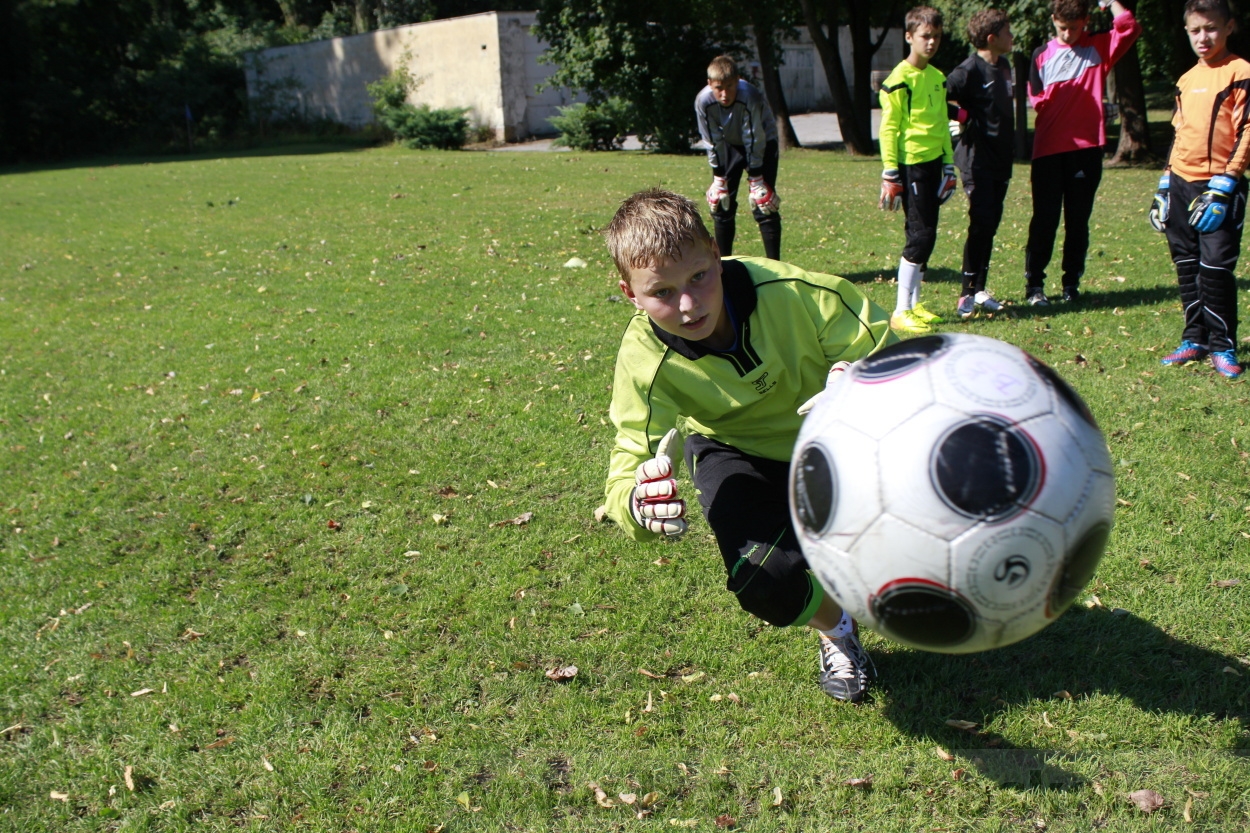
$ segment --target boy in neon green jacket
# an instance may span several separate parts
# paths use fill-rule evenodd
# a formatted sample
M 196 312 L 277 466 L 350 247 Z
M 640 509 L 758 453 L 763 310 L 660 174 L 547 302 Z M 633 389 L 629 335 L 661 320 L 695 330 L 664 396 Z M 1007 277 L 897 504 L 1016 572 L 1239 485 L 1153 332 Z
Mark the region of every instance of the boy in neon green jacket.
M 880 207 L 886 210 L 904 209 L 906 241 L 898 270 L 896 307 L 890 321 L 891 328 L 910 333 L 926 333 L 943 320 L 918 302 L 924 271 L 935 244 L 939 208 L 954 193 L 957 181 L 949 126 L 944 74 L 929 64 L 941 43 L 943 20 L 940 12 L 924 5 L 908 11 L 905 20 L 905 39 L 910 46 L 909 56 L 888 75 L 879 94 L 882 110 L 879 138 L 883 167 Z
M 867 688 L 869 662 L 855 635 L 853 622 L 810 574 L 790 518 L 788 498 L 790 460 L 805 410 L 845 365 L 897 340 L 888 327 L 886 313 L 846 280 L 762 258 L 721 258 L 693 202 L 679 195 L 658 189 L 636 193 L 620 206 L 605 235 L 620 276 L 620 289 L 638 310 L 626 327 L 617 358 L 610 415 L 617 431 L 605 488 L 607 513 L 633 540 L 648 541 L 685 532 L 685 502 L 678 498 L 672 457 L 678 454 L 675 426 L 685 434 L 684 455 L 702 508 L 723 557 L 730 590 L 742 608 L 775 626 L 808 625 L 821 632 L 820 685 L 835 699 L 858 702 Z

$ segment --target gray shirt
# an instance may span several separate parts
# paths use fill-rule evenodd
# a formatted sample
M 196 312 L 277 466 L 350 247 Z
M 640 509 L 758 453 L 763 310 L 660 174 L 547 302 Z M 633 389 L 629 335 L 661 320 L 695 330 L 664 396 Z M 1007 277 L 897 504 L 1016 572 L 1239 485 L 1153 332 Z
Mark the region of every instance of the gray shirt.
M 764 95 L 759 89 L 739 78 L 735 102 L 730 107 L 723 107 L 717 102 L 711 87 L 706 87 L 696 96 L 695 107 L 700 135 L 707 146 L 709 163 L 717 175 L 723 175 L 728 162 L 727 146 L 732 145 L 742 148 L 747 160 L 748 172 L 758 171 L 762 167 L 767 142 L 777 140 L 776 121 Z

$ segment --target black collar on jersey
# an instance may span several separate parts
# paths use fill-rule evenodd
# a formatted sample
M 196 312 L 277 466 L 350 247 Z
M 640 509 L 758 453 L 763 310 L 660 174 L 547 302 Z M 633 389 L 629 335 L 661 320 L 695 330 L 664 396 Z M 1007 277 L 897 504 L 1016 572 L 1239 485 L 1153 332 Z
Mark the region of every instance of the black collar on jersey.
M 722 283 L 728 305 L 732 307 L 737 326 L 735 350 L 728 352 L 721 352 L 710 349 L 700 341 L 690 341 L 660 329 L 654 322 L 648 319 L 653 332 L 662 343 L 687 359 L 696 360 L 709 355 L 727 359 L 742 377 L 759 366 L 761 360 L 750 341 L 750 317 L 757 304 L 756 288 L 745 265 L 735 260 L 722 260 Z

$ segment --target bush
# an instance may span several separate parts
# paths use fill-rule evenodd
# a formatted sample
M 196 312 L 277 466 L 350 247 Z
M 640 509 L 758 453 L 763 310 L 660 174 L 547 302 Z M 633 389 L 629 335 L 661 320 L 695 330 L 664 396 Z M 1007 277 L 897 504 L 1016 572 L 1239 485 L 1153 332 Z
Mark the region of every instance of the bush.
M 549 120 L 561 133 L 555 144 L 583 151 L 606 151 L 620 149 L 629 130 L 630 116 L 628 103 L 616 97 L 597 103 L 580 103 L 559 108 L 560 115 Z
M 405 61 L 388 76 L 368 85 L 367 90 L 373 102 L 373 108 L 379 123 L 398 139 L 410 147 L 420 149 L 460 149 L 466 143 L 469 124 L 466 108 L 431 109 L 426 103 L 416 107 L 406 101 L 408 94 L 419 85 L 419 80 L 412 76 Z

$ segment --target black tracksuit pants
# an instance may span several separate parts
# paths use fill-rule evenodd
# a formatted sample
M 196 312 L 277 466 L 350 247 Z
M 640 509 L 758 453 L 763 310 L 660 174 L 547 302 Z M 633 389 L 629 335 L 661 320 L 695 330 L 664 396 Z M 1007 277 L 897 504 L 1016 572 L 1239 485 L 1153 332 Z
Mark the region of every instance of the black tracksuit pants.
M 1206 190 L 1207 180 L 1188 182 L 1174 173 L 1170 177 L 1169 200 L 1169 219 L 1165 229 L 1172 258 L 1177 274 L 1185 321 L 1182 338 L 1214 352 L 1236 349 L 1238 317 L 1235 276 L 1245 216 L 1247 193 L 1247 179 L 1239 179 L 1224 222 L 1214 232 L 1200 233 L 1188 223 L 1190 203 Z
M 1084 272 L 1089 242 L 1089 221 L 1102 172 L 1102 147 L 1092 147 L 1039 157 L 1032 162 L 1031 175 L 1033 215 L 1030 223 L 1025 255 L 1026 295 L 1042 289 L 1053 252 L 1061 212 L 1063 216 L 1065 234 L 1062 257 L 1062 286 L 1076 289 Z

